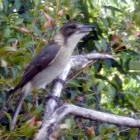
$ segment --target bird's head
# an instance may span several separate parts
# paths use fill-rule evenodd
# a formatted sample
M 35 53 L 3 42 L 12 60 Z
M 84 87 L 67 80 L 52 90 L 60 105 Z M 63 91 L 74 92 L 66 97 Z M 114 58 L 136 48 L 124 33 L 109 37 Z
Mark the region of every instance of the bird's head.
M 60 43 L 68 45 L 71 44 L 71 46 L 74 45 L 76 46 L 80 39 L 82 38 L 93 30 L 93 28 L 96 28 L 96 26 L 92 25 L 85 25 L 82 23 L 74 21 L 70 22 L 68 22 L 62 26 L 57 35 L 58 38 L 56 39 L 60 42 L 58 43 L 62 44 Z

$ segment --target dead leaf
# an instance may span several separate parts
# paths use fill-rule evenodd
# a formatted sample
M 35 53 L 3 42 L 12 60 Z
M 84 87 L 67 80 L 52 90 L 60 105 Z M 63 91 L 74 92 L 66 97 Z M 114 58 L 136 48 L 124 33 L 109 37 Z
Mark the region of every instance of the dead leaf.
M 40 126 L 42 125 L 42 121 L 37 121 L 36 120 L 35 125 Z
M 17 46 L 18 40 L 15 40 L 15 41 L 12 46 L 12 49 L 13 47 L 16 51 L 17 50 Z
M 51 21 L 52 19 L 45 11 L 41 9 L 42 10 L 40 10 L 47 21 Z
M 83 101 L 84 99 L 84 97 L 83 96 L 79 96 L 75 98 L 77 101 Z
M 140 31 L 135 31 L 131 33 L 134 35 L 139 36 L 140 36 Z
M 127 30 L 129 28 L 132 22 L 133 21 L 128 20 L 130 21 L 127 21 L 125 22 Z
M 95 134 L 94 127 L 93 126 L 88 128 L 87 127 L 87 132 L 89 136 L 94 136 Z
M 48 28 L 52 26 L 51 21 L 47 21 L 49 22 L 44 23 L 43 28 Z
M 52 139 L 53 140 L 57 140 L 58 137 L 60 133 L 60 129 L 57 129 Z
M 63 9 L 59 11 L 58 12 L 58 16 L 63 16 L 64 10 Z
M 28 30 L 22 27 L 16 26 L 13 27 L 15 28 L 22 32 L 30 34 L 31 32 Z
M 113 36 L 113 40 L 114 44 L 119 43 L 119 39 L 116 32 L 115 32 Z
M 47 42 L 47 40 L 43 38 L 37 38 L 42 42 L 48 43 Z
M 37 116 L 33 116 L 30 120 L 27 121 L 27 126 L 31 126 L 35 125 L 36 117 Z

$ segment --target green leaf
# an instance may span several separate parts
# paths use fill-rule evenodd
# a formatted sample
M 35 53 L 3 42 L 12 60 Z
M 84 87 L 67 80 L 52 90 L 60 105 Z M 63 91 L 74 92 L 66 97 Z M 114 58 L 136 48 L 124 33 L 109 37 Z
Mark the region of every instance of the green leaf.
M 102 20 L 105 26 L 108 28 L 109 24 L 107 20 L 108 19 L 102 18 Z
M 33 105 L 30 109 L 30 112 L 34 112 L 36 109 L 35 105 L 34 107 Z
M 1 20 L 0 18 L 0 23 L 3 22 L 9 21 L 8 20 L 8 19 L 6 15 L 1 13 L 0 12 L 0 16 Z
M 116 93 L 116 88 L 114 86 L 110 85 L 108 87 L 108 94 L 112 97 L 114 97 Z
M 12 118 L 9 113 L 8 113 L 4 111 L 3 112 L 8 119 L 9 120 L 9 124 L 10 126 L 8 127 L 11 127 Z
M 17 25 L 22 24 L 24 19 L 23 18 L 19 18 L 15 20 L 15 25 Z
M 74 139 L 70 136 L 66 136 L 66 140 L 72 140 Z
M 102 46 L 104 51 L 108 50 L 107 49 L 107 45 L 106 40 L 99 36 L 99 37 L 102 42 Z
M 103 50 L 101 48 L 101 44 L 97 41 L 95 41 L 95 45 L 99 52 L 100 51 Z
M 6 61 L 3 59 L 1 59 L 1 67 L 7 67 L 7 61 Z
M 138 61 L 130 61 L 129 64 L 129 69 L 132 70 L 140 70 L 140 62 Z
M 69 118 L 71 119 L 66 119 L 65 122 L 66 126 L 67 124 L 67 129 L 69 129 L 69 130 L 74 127 L 76 126 L 75 121 L 73 118 Z
M 87 83 L 83 83 L 82 86 L 83 91 L 87 91 L 89 89 L 89 85 Z
M 122 88 L 122 82 L 121 78 L 117 75 L 114 76 L 116 77 L 112 78 L 114 79 L 112 80 L 116 82 L 115 87 L 120 88 Z
M 104 8 L 111 10 L 114 12 L 114 11 L 119 12 L 123 12 L 121 10 L 115 7 L 111 6 L 104 6 Z
M 105 83 L 104 82 L 100 82 L 97 87 L 97 92 L 98 92 L 104 89 L 105 85 Z
M 22 5 L 20 0 L 15 0 L 15 6 L 18 12 L 19 8 L 20 10 L 21 5 Z
M 135 103 L 136 109 L 140 109 L 140 101 L 139 103 L 140 100 L 140 96 L 138 99 L 137 97 Z
M 9 37 L 10 33 L 10 29 L 8 28 L 4 29 L 3 37 L 4 36 L 5 37 Z
M 34 31 L 37 35 L 41 37 L 41 32 L 39 28 L 35 25 L 33 27 Z
M 18 51 L 13 48 L 8 46 L 5 47 L 3 47 L 0 52 L 0 54 L 4 52 L 11 52 Z
M 110 68 L 112 64 L 112 63 L 111 59 L 105 59 L 104 62 L 108 68 Z
M 2 79 L 1 77 L 0 82 L 1 83 L 6 83 L 7 81 L 7 83 L 11 81 L 10 79 Z
M 26 46 L 30 46 L 38 43 L 35 41 L 30 41 L 26 43 Z
M 78 81 L 74 80 L 72 80 L 68 83 L 73 85 L 75 86 L 80 87 L 81 87 L 81 86 Z
M 4 11 L 7 12 L 8 8 L 8 3 L 9 5 L 8 0 L 3 0 Z
M 35 115 L 39 115 L 39 112 L 40 114 L 43 110 L 43 104 L 41 104 L 36 108 L 35 113 Z
M 125 0 L 120 0 L 124 3 L 127 4 L 129 3 Z
M 25 135 L 30 137 L 31 135 L 32 137 L 35 132 L 35 128 L 37 127 L 33 126 L 28 126 L 28 128 L 27 126 L 25 130 L 24 128 L 24 133 L 23 131 L 24 135 Z

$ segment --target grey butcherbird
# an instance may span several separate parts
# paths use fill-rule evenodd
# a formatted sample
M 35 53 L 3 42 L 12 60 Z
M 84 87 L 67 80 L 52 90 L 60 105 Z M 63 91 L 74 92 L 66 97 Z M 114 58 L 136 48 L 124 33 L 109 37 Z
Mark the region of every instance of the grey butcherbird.
M 22 88 L 22 92 L 20 96 L 20 98 L 15 109 L 11 127 L 11 129 L 14 129 L 15 124 L 17 120 L 18 115 L 24 99 L 30 93 L 34 90 L 44 89 L 46 85 L 47 85 L 53 81 L 57 76 L 61 74 L 63 70 L 69 61 L 74 49 L 81 38 L 82 38 L 90 32 L 93 30 L 91 29 L 97 27 L 93 25 L 85 25 L 81 23 L 72 21 L 74 22 L 69 22 L 65 24 L 64 25 L 56 34 L 50 43 L 47 44 L 33 59 L 29 64 L 25 70 L 22 76 L 22 78 L 19 84 L 12 90 L 9 92 L 11 93 L 15 92 L 17 89 Z

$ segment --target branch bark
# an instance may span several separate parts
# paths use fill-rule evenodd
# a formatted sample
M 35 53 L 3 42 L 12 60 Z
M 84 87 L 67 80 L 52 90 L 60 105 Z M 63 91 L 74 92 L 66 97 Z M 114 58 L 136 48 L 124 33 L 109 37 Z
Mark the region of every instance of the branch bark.
M 89 109 L 76 106 L 77 105 L 69 104 L 66 103 L 64 104 L 53 112 L 54 113 L 50 115 L 49 119 L 48 119 L 44 122 L 44 126 L 40 132 L 40 135 L 36 135 L 38 136 L 34 139 L 37 140 L 52 140 L 53 133 L 51 132 L 55 131 L 59 123 L 65 116 L 69 114 L 76 115 L 80 116 L 84 118 L 98 121 L 106 123 L 113 124 L 120 126 L 125 126 L 137 128 L 140 128 L 140 120 L 122 116 L 111 114 L 97 111 Z
M 41 128 L 36 135 L 35 139 L 33 140 L 52 140 L 52 137 L 54 132 L 57 127 L 58 124 L 61 120 L 65 116 L 70 113 L 77 115 L 78 115 L 78 111 L 80 113 L 76 108 L 76 106 L 68 104 L 65 104 L 64 106 L 57 108 L 58 106 L 56 101 L 50 98 L 46 105 L 45 110 L 44 118 L 42 127 Z M 113 59 L 119 56 L 113 55 L 104 54 L 98 53 L 90 53 L 92 54 L 80 55 L 76 56 L 72 56 L 70 61 L 67 65 L 63 72 L 59 77 L 59 79 L 65 81 L 71 68 L 76 68 L 74 67 L 86 65 L 90 62 L 94 60 L 110 58 L 111 59 Z M 63 86 L 61 82 L 57 81 L 52 86 L 52 90 L 51 92 L 53 95 L 54 96 L 60 97 L 61 96 L 61 92 L 63 88 Z M 88 115 L 90 116 L 85 116 L 85 118 L 89 118 L 92 119 L 92 116 L 91 118 L 89 117 L 93 115 Z M 75 112 L 72 108 L 70 107 L 74 107 L 75 108 Z M 87 112 L 87 109 L 84 110 L 84 107 L 83 110 Z M 84 114 L 82 114 L 80 115 L 84 117 Z M 101 116 L 104 116 L 104 114 L 101 114 Z M 80 111 L 82 108 L 79 107 Z M 94 113 L 96 112 L 92 112 L 90 114 Z M 108 119 L 106 116 L 105 118 L 108 120 Z M 102 119 L 98 120 L 101 121 L 102 121 Z M 58 116 L 59 114 L 59 118 Z

